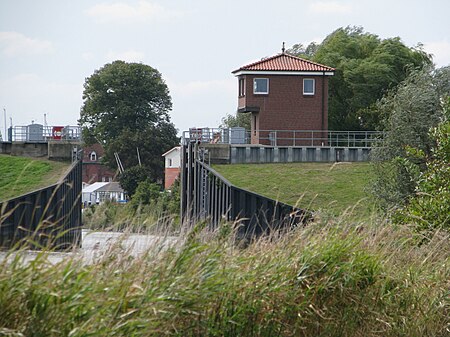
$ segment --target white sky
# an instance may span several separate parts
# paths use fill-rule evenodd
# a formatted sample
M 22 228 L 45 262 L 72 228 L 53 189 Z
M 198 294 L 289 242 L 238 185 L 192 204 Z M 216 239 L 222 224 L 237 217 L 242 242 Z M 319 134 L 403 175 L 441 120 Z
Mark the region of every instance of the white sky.
M 159 70 L 169 87 L 173 102 L 172 121 L 180 131 L 192 127 L 217 127 L 226 113 L 234 113 L 237 107 L 237 81 L 230 72 L 245 64 L 280 52 L 283 40 L 288 48 L 296 43 L 319 42 L 337 28 L 349 25 L 363 26 L 366 31 L 384 38 L 400 36 L 406 45 L 413 46 L 423 42 L 426 51 L 434 54 L 434 61 L 439 66 L 450 65 L 450 1 L 446 0 L 379 0 L 375 1 L 359 0 L 336 1 L 292 0 L 262 1 L 250 0 L 228 0 L 224 1 L 200 0 L 0 0 L 0 131 L 4 132 L 4 107 L 6 111 L 8 127 L 11 116 L 14 125 L 26 125 L 32 122 L 42 123 L 45 113 L 49 125 L 76 125 L 82 103 L 82 92 L 85 79 L 106 63 L 119 59 L 147 64 Z

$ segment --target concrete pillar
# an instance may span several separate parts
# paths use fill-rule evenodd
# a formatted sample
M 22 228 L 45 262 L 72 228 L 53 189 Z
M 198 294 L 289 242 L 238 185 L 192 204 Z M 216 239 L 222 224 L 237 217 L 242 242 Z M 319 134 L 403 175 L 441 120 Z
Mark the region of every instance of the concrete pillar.
M 265 149 L 264 147 L 260 147 L 259 150 L 259 163 L 265 163 L 266 161 L 266 154 Z
M 245 149 L 245 163 L 250 163 L 252 162 L 251 157 L 251 151 L 250 147 L 246 146 Z
M 322 160 L 322 156 L 321 158 L 322 152 L 322 148 L 320 147 L 316 147 L 316 152 L 315 159 L 313 159 L 317 162 L 323 161 Z
M 288 147 L 287 162 L 293 162 L 293 149 L 292 147 Z
M 273 149 L 274 153 L 274 162 L 278 163 L 279 161 L 279 149 L 278 147 L 274 147 Z
M 363 152 L 362 148 L 358 148 L 357 151 L 357 159 L 355 159 L 359 162 L 363 161 Z
M 335 162 L 336 160 L 336 155 L 335 148 L 330 148 L 328 159 L 328 162 Z
M 306 162 L 307 160 L 307 150 L 306 150 L 307 148 L 306 147 L 302 147 L 301 150 L 301 162 Z
M 236 147 L 231 147 L 231 163 L 234 164 L 238 163 L 237 160 L 237 152 Z

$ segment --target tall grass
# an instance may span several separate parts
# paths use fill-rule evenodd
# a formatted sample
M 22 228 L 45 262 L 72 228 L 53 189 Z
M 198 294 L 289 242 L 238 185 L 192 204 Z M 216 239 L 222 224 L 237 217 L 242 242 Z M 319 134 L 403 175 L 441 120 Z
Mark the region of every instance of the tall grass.
M 178 245 L 163 249 L 157 245 L 136 258 L 118 245 L 108 253 L 98 258 L 89 266 L 74 255 L 57 264 L 50 264 L 44 251 L 32 263 L 24 263 L 18 254 L 3 260 L 0 267 L 0 335 L 17 336 L 310 336 L 443 336 L 449 332 L 449 263 L 450 251 L 448 233 L 437 232 L 429 242 L 419 245 L 421 238 L 406 226 L 393 227 L 384 223 L 354 227 L 349 225 L 318 222 L 285 235 L 260 238 L 243 249 L 235 241 L 231 224 L 225 224 L 212 233 L 202 223 L 193 228 Z

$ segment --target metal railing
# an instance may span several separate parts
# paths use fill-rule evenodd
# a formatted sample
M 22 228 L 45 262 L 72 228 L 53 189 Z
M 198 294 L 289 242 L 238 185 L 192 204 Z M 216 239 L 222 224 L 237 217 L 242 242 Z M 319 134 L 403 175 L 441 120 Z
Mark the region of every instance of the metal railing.
M 0 248 L 17 248 L 26 247 L 32 249 L 50 248 L 59 250 L 81 245 L 81 200 L 82 178 L 82 163 L 80 159 L 73 164 L 70 171 L 59 183 L 0 203 Z
M 238 234 L 242 239 L 269 233 L 274 230 L 288 229 L 306 221 L 310 216 L 309 212 L 235 186 L 202 161 L 200 150 L 195 142 L 190 142 L 182 148 L 181 195 L 181 204 L 182 218 L 189 221 L 207 220 L 212 227 L 216 226 L 223 221 L 237 221 L 241 224 L 238 229 Z
M 370 148 L 383 139 L 383 132 L 373 131 L 334 131 L 312 130 L 256 130 L 252 133 L 242 128 L 193 128 L 188 131 L 183 131 L 183 138 L 186 144 L 190 141 L 194 141 L 202 143 L 235 144 L 248 144 L 252 143 L 252 137 L 254 144 L 258 144 L 272 146 L 288 146 L 299 147 L 303 146 L 318 147 L 353 147 Z
M 80 126 L 45 126 L 38 124 L 31 124 L 26 126 L 16 126 L 8 128 L 8 141 L 17 142 L 41 142 L 43 143 L 51 141 L 61 141 L 66 140 L 77 141 L 81 141 L 82 135 L 82 130 Z

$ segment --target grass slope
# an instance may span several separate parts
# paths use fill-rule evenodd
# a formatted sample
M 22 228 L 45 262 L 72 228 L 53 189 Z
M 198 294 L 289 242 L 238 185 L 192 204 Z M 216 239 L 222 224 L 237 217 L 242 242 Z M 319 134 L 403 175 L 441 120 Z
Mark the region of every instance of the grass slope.
M 367 215 L 371 213 L 371 198 L 365 190 L 372 176 L 371 168 L 369 163 L 291 163 L 287 164 L 253 164 L 231 165 L 218 165 L 213 167 L 232 183 L 240 187 L 292 205 L 316 210 L 323 209 L 337 215 L 348 209 L 352 209 L 358 214 Z
M 6 200 L 25 193 L 31 191 L 56 183 L 62 176 L 68 167 L 68 163 L 50 161 L 41 159 L 30 158 L 5 155 L 0 155 L 0 200 Z

